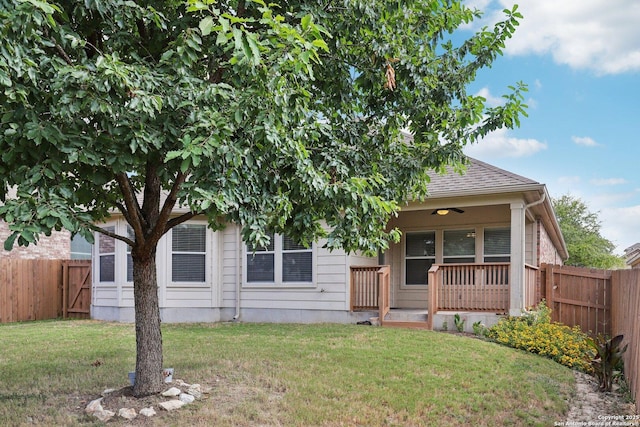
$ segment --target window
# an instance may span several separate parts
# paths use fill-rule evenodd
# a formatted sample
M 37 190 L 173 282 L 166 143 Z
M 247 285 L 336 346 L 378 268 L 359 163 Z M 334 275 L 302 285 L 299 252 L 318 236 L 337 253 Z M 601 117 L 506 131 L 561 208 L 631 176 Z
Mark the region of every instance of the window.
M 246 250 L 246 283 L 282 284 L 309 284 L 313 282 L 313 249 L 302 245 L 288 237 L 271 233 L 269 246 L 260 248 L 247 245 Z
M 206 280 L 205 268 L 206 264 L 206 226 L 199 224 L 182 224 L 172 228 L 172 282 L 204 283 Z
M 115 238 L 102 234 L 98 234 L 98 247 L 99 269 L 99 282 L 115 282 Z M 113 226 L 103 228 L 107 231 L 115 233 L 115 227 Z
M 444 230 L 443 255 L 443 263 L 475 263 L 475 232 L 472 228 L 467 230 Z
M 488 228 L 484 230 L 484 262 L 510 262 L 510 228 Z
M 72 237 L 70 245 L 71 251 L 71 259 L 84 259 L 91 260 L 92 244 L 88 242 L 85 238 L 78 234 L 77 234 Z
M 405 281 L 406 285 L 426 285 L 428 282 L 428 271 L 435 261 L 435 232 L 425 232 L 423 233 L 406 233 L 406 240 L 405 263 Z
M 270 234 L 270 242 L 268 246 L 260 248 L 247 246 L 247 282 L 266 282 L 271 283 L 275 281 L 275 270 L 274 266 L 275 258 L 275 238 L 274 234 Z

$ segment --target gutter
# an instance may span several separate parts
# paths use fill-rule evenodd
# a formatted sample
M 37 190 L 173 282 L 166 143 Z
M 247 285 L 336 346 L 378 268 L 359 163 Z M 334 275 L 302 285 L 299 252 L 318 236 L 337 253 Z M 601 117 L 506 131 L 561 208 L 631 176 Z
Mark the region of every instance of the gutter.
M 236 224 L 236 244 L 235 250 L 236 254 L 235 271 L 235 314 L 232 319 L 235 322 L 239 321 L 240 315 L 241 301 L 240 294 L 241 290 L 240 271 L 240 261 L 241 263 L 240 254 L 240 228 Z
M 548 208 L 544 208 L 548 213 L 549 218 L 551 222 L 550 226 L 551 225 L 562 250 L 563 251 L 559 251 L 560 256 L 565 260 L 568 258 L 568 252 L 566 247 L 566 243 L 563 236 L 556 218 L 552 206 L 550 212 Z M 540 199 L 529 204 L 525 205 L 525 212 L 531 207 L 536 206 L 546 201 L 547 193 L 545 189 Z
M 529 208 L 540 204 L 544 202 L 546 198 L 546 192 L 543 192 L 543 193 L 540 199 L 529 204 L 525 205 L 525 211 L 529 209 Z

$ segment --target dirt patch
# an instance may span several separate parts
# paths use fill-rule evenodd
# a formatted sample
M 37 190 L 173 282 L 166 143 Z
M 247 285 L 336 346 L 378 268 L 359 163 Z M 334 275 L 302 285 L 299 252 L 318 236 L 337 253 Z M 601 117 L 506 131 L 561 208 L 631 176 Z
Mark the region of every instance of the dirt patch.
M 635 414 L 635 405 L 627 400 L 624 395 L 619 389 L 612 392 L 603 393 L 598 391 L 598 386 L 597 381 L 593 377 L 580 372 L 574 371 L 574 375 L 576 379 L 576 387 L 575 394 L 570 404 L 570 409 L 566 419 L 566 425 L 584 422 L 598 423 L 603 421 L 603 417 L 610 416 L 622 416 Z

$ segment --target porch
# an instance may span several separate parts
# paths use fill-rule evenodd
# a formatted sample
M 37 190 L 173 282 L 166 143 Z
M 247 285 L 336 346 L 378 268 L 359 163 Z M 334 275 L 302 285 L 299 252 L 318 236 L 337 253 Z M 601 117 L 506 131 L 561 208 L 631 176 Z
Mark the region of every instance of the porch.
M 442 329 L 444 321 L 453 328 L 453 318 L 456 313 L 466 318 L 466 327 L 471 328 L 472 323 L 488 318 L 508 314 L 513 305 L 511 300 L 513 292 L 509 284 L 511 273 L 511 263 L 468 263 L 466 264 L 435 264 L 428 271 L 428 282 L 423 290 L 426 294 L 426 306 L 419 309 L 393 306 L 391 295 L 391 267 L 387 265 L 365 266 L 352 266 L 350 278 L 351 311 L 373 311 L 377 312 L 380 325 L 432 329 Z M 533 306 L 541 299 L 538 268 L 525 264 L 523 291 L 514 293 L 522 298 L 521 304 L 523 308 Z

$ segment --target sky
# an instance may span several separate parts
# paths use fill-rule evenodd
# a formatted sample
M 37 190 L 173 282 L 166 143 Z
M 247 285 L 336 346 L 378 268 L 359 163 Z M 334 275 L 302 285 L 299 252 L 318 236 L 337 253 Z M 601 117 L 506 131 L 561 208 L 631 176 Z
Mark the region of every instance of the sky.
M 601 234 L 615 244 L 617 255 L 622 255 L 625 249 L 640 241 L 640 0 L 468 0 L 466 4 L 484 11 L 483 19 L 473 26 L 487 25 L 503 18 L 502 9 L 511 7 L 516 1 L 524 18 L 513 37 L 507 42 L 502 56 L 488 70 L 481 72 L 471 89 L 472 93 L 483 95 L 492 106 L 500 103 L 501 95 L 509 92 L 508 87 L 522 80 L 530 90 L 525 94 L 528 115 L 517 129 L 501 129 L 465 149 L 465 154 L 544 184 L 552 198 L 570 195 L 584 201 L 591 212 L 597 213 L 601 223 Z

